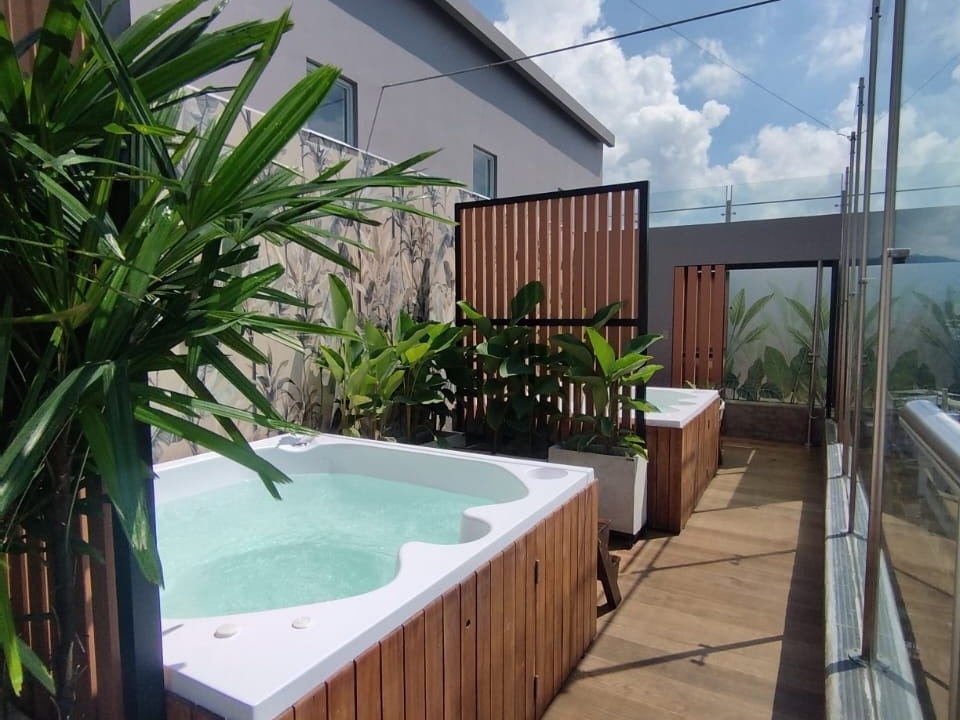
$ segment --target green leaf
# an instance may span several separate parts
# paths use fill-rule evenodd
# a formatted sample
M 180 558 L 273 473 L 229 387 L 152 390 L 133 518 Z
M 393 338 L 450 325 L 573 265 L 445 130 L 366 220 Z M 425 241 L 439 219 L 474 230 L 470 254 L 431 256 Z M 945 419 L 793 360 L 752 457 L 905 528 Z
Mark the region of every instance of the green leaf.
M 22 665 L 34 679 L 38 681 L 43 688 L 52 696 L 56 693 L 54 682 L 52 676 L 39 657 L 22 639 L 18 637 L 17 642 L 20 658 Z
M 624 305 L 624 301 L 617 301 L 602 308 L 595 313 L 589 322 L 589 326 L 595 329 L 599 329 L 616 316 Z
M 598 364 L 604 376 L 609 377 L 614 373 L 616 357 L 614 350 L 601 334 L 592 328 L 587 327 L 585 331 L 589 343 L 592 348 Z
M 291 482 L 287 476 L 253 451 L 248 444 L 225 438 L 187 420 L 153 408 L 142 406 L 135 409 L 136 419 L 232 460 L 258 474 L 265 487 L 274 498 L 281 499 L 276 485 Z
M 36 411 L 24 421 L 0 457 L 0 515 L 6 515 L 14 504 L 18 502 L 38 471 L 52 443 L 75 411 L 82 395 L 102 378 L 108 367 L 102 364 L 78 366 L 53 388 Z
M 511 300 L 510 305 L 510 324 L 515 324 L 521 319 L 530 314 L 539 303 L 543 300 L 544 294 L 544 286 L 538 281 L 531 281 L 522 286 Z
M 0 558 L 0 564 L 3 568 L 5 581 L 3 590 L 0 594 L 0 646 L 7 669 L 7 675 L 14 693 L 19 696 L 22 690 L 23 678 L 23 670 L 19 651 L 20 647 L 14 621 L 10 597 L 6 589 L 8 581 L 7 574 L 8 567 L 6 562 Z

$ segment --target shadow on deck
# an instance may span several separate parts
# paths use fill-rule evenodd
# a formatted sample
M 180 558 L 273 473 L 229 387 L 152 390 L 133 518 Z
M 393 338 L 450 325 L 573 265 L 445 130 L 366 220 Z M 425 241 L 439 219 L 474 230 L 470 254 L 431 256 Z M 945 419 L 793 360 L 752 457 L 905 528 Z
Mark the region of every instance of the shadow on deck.
M 550 720 L 573 718 L 604 720 L 647 718 L 819 718 L 823 716 L 823 477 L 820 450 L 768 443 L 725 439 L 723 464 L 681 535 L 652 535 L 621 552 L 620 586 L 625 599 L 619 608 L 598 620 L 598 637 L 545 715 Z

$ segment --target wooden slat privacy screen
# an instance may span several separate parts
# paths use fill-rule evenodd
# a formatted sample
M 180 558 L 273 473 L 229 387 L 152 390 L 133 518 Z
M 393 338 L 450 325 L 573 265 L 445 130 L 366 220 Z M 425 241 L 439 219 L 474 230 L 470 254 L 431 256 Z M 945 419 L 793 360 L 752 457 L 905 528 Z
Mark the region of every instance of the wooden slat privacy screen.
M 720 265 L 674 267 L 673 334 L 671 377 L 673 386 L 678 387 L 691 383 L 702 388 L 723 388 L 723 362 L 726 344 L 726 266 Z
M 521 286 L 536 279 L 544 284 L 545 297 L 531 316 L 540 341 L 561 331 L 581 335 L 583 324 L 599 309 L 618 300 L 624 303 L 617 318 L 605 327 L 606 340 L 619 350 L 630 338 L 647 331 L 647 264 L 648 182 L 640 182 L 537 195 L 457 204 L 456 209 L 457 231 L 457 299 L 467 300 L 486 317 L 507 323 L 510 300 Z M 568 387 L 565 397 L 559 398 L 559 406 L 566 418 L 582 411 Z M 623 421 L 630 422 L 626 411 Z

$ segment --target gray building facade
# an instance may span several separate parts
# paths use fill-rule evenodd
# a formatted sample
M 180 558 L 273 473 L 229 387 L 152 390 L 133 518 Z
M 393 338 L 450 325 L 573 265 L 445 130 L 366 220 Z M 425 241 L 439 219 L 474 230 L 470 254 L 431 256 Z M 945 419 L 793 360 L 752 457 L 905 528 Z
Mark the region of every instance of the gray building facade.
M 255 109 L 268 109 L 314 63 L 335 65 L 341 69 L 347 88 L 340 100 L 350 105 L 345 120 L 353 125 L 346 138 L 338 138 L 378 156 L 397 161 L 429 149 L 439 151 L 423 165 L 424 172 L 458 179 L 475 189 L 474 172 L 487 173 L 492 195 L 505 196 L 595 185 L 601 183 L 603 146 L 613 144 L 614 135 L 529 59 L 485 69 L 413 83 L 409 81 L 522 57 L 523 53 L 479 13 L 467 0 L 292 0 L 291 9 L 292 27 L 249 101 Z M 277 15 L 280 10 L 255 0 L 232 0 L 217 21 L 224 24 Z M 162 0 L 130 0 L 131 16 L 136 17 L 160 5 Z M 240 76 L 238 68 L 211 79 L 211 84 L 229 85 Z

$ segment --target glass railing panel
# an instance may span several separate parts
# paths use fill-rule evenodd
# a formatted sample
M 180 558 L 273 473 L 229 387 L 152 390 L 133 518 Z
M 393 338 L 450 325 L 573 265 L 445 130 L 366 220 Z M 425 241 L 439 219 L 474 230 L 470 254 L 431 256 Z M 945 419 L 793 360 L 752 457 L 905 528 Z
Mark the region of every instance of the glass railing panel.
M 797 178 L 765 182 L 733 185 L 732 189 L 733 221 L 740 221 L 792 217 L 803 217 L 839 213 L 842 178 L 838 175 L 807 178 Z
M 726 209 L 726 186 L 716 186 L 707 188 L 652 192 L 649 197 L 649 223 L 651 227 L 664 227 L 725 222 Z

